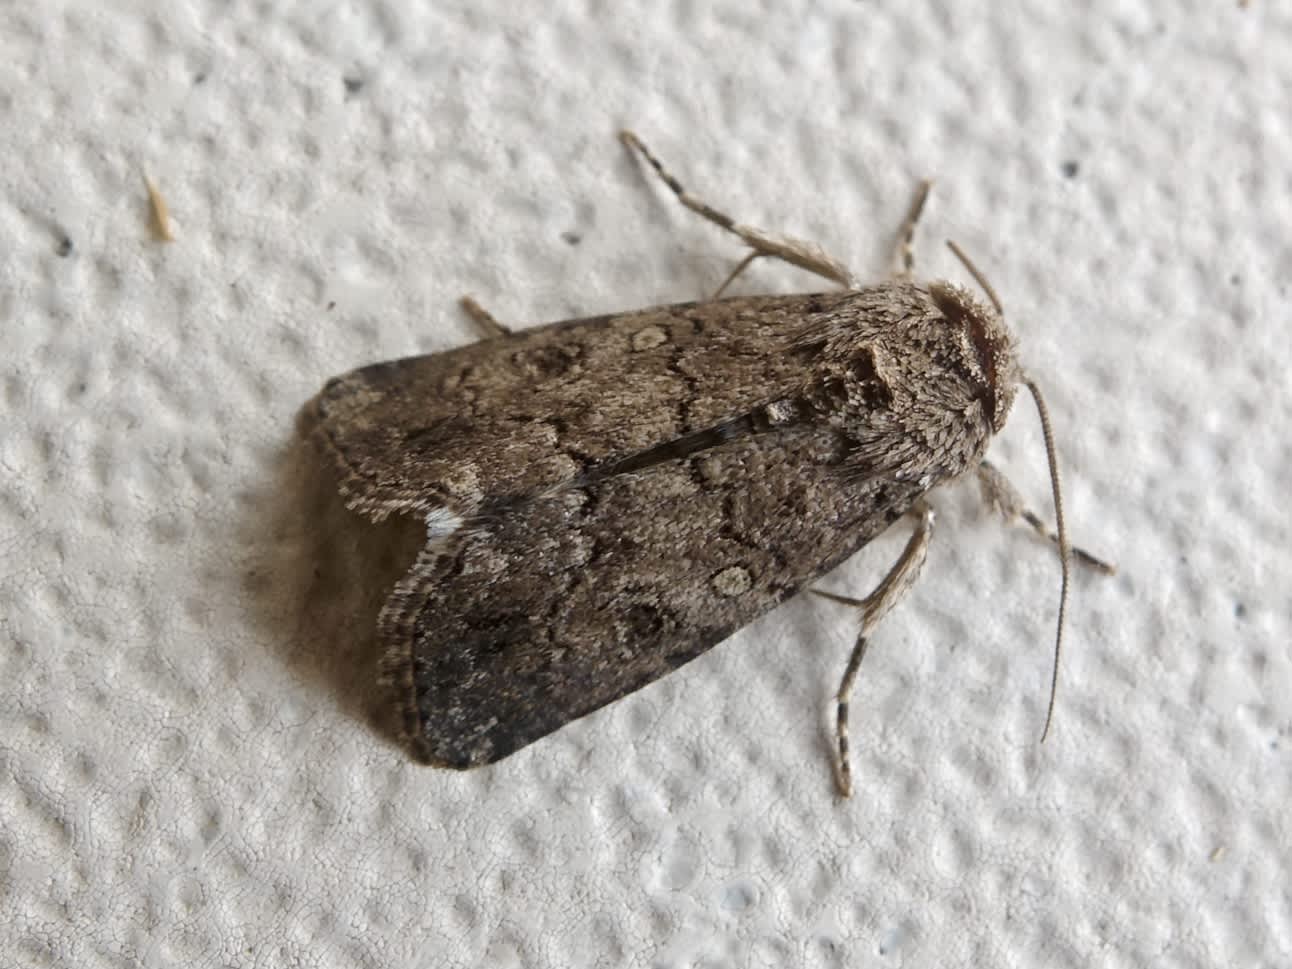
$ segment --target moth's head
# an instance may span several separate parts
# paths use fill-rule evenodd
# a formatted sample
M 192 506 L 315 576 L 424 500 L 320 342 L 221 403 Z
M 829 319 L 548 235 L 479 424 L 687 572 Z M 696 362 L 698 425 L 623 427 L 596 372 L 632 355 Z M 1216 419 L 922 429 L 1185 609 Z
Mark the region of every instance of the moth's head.
M 1009 414 L 1021 375 L 1012 339 L 1004 323 L 999 310 L 976 299 L 965 289 L 949 282 L 930 282 L 928 289 L 931 297 L 953 330 L 978 398 L 994 432 L 1001 431 Z

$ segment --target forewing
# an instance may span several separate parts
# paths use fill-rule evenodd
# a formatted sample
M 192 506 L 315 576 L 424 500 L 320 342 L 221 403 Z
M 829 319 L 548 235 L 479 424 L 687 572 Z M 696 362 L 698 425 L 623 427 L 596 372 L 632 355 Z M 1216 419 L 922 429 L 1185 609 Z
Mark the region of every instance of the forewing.
M 531 495 L 561 487 L 600 463 L 620 459 L 741 415 L 797 389 L 804 379 L 803 366 L 790 349 L 795 335 L 857 294 L 768 297 L 669 306 L 626 314 L 557 323 L 441 353 L 368 366 L 329 381 L 314 401 L 315 431 L 337 463 L 342 491 L 351 506 L 379 518 L 393 511 L 447 512 L 454 521 L 472 514 L 487 501 Z
M 461 768 L 490 763 L 683 665 L 837 564 L 902 514 L 918 494 L 917 486 L 878 476 L 863 481 L 839 471 L 847 444 L 829 429 L 790 428 L 739 437 L 710 449 L 549 495 L 502 506 L 430 547 L 396 589 L 381 618 L 381 633 L 388 647 L 385 673 L 405 691 L 407 726 L 415 752 L 430 762 Z

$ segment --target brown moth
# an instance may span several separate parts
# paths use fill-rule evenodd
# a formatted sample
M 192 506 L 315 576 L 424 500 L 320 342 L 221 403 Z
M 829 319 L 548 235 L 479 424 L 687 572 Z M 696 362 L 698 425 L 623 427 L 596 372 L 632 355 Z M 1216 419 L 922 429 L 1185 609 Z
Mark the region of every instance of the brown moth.
M 862 609 L 861 627 L 838 696 L 839 789 L 851 791 L 846 705 L 870 632 L 918 576 L 931 535 L 933 512 L 925 497 L 938 484 L 975 472 L 992 503 L 1049 534 L 984 457 L 990 438 L 1003 427 L 1020 383 L 1033 390 L 1049 453 L 1063 582 L 1055 651 L 1061 642 L 1069 560 L 1049 421 L 1036 387 L 1024 377 L 995 297 L 973 268 L 992 305 L 949 282 L 918 283 L 911 278 L 911 235 L 929 187 L 925 183 L 903 229 L 904 270 L 892 280 L 857 289 L 847 269 L 810 245 L 742 226 L 687 193 L 630 131 L 622 139 L 650 163 L 686 206 L 735 234 L 752 248 L 713 299 L 555 323 L 512 334 L 469 299 L 464 304 L 492 338 L 453 350 L 369 366 L 330 380 L 313 402 L 314 434 L 339 470 L 340 489 L 349 506 L 377 520 L 395 512 L 424 518 L 428 543 L 391 594 L 379 619 L 384 675 L 400 694 L 410 748 L 424 761 L 457 769 L 489 764 L 678 668 L 814 582 L 904 516 L 916 524 L 905 550 L 872 595 L 860 600 L 820 593 Z M 842 285 L 840 292 L 719 299 L 731 280 L 760 255 L 782 259 Z

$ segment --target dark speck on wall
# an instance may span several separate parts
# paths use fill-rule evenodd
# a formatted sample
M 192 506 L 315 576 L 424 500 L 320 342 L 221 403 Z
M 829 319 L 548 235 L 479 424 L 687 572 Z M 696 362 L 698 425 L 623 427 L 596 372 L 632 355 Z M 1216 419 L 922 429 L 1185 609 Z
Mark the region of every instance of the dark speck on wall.
M 1068 178 L 1074 178 L 1079 172 L 1079 163 L 1075 160 L 1068 160 L 1061 163 L 1061 171 L 1064 176 Z
M 358 95 L 364 86 L 365 82 L 362 78 L 356 77 L 344 77 L 343 82 L 347 97 L 352 97 Z

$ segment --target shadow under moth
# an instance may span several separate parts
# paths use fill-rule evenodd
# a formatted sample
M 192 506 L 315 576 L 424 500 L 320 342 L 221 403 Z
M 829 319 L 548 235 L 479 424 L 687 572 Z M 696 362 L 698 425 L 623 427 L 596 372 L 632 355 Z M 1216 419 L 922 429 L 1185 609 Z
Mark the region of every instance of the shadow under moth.
M 1050 422 L 1037 388 L 1021 371 L 996 298 L 977 270 L 955 250 L 988 297 L 988 305 L 952 283 L 913 280 L 911 238 L 929 187 L 924 183 L 900 233 L 903 268 L 888 281 L 859 288 L 846 268 L 814 246 L 739 224 L 687 192 L 630 131 L 621 138 L 653 168 L 685 206 L 739 237 L 750 249 L 712 299 L 508 331 L 470 298 L 463 304 L 490 338 L 458 349 L 368 366 L 330 380 L 312 402 L 313 434 L 336 463 L 341 493 L 350 507 L 376 520 L 395 513 L 422 517 L 429 532 L 425 546 L 380 613 L 384 677 L 400 694 L 409 746 L 420 760 L 457 769 L 490 764 L 685 664 L 824 575 L 903 517 L 915 522 L 908 545 L 877 588 L 863 600 L 819 593 L 859 608 L 861 629 L 837 693 L 837 782 L 849 794 L 848 699 L 872 630 L 917 578 L 935 519 L 926 496 L 935 485 L 973 473 L 1005 517 L 1022 517 L 1057 546 L 1063 576 L 1055 645 L 1056 678 L 1071 555 L 1066 537 Z M 1042 422 L 1052 481 L 1057 533 L 1051 534 L 983 455 L 993 434 L 1002 429 L 1020 384 L 1031 390 Z M 838 292 L 720 298 L 729 283 L 758 257 L 782 259 L 843 287 Z

